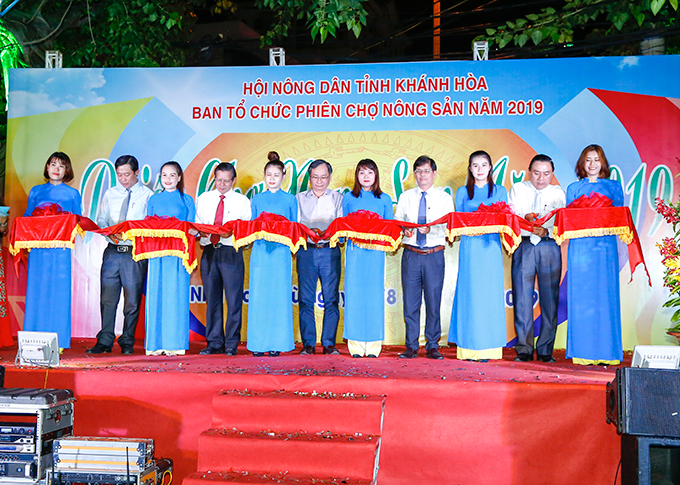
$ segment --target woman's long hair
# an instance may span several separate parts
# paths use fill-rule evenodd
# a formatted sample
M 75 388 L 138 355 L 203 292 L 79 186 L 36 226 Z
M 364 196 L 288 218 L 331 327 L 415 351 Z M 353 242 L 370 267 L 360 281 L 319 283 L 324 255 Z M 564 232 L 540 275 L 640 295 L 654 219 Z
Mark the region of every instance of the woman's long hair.
M 370 189 L 373 194 L 376 198 L 380 198 L 382 194 L 380 186 L 378 167 L 374 161 L 370 159 L 363 159 L 359 161 L 355 170 L 355 177 L 354 186 L 352 191 L 352 195 L 357 198 L 361 196 L 362 187 L 359 181 L 359 171 L 362 169 L 367 169 L 372 170 L 375 174 L 375 180 Z
M 493 164 L 490 155 L 486 152 L 482 150 L 479 150 L 472 153 L 469 157 L 466 186 L 469 199 L 472 200 L 474 197 L 474 192 L 475 180 L 473 175 L 471 172 L 471 165 L 474 158 L 479 157 L 487 158 L 490 168 L 487 178 L 488 190 L 488 197 L 490 198 L 493 193 L 494 185 L 492 173 L 493 171 Z

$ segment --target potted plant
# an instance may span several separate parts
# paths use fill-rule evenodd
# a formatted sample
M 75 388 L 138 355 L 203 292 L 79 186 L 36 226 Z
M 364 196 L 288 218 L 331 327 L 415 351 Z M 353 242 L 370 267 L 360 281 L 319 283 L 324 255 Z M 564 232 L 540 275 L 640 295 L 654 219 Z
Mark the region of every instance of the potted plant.
M 656 198 L 656 212 L 662 215 L 667 223 L 672 224 L 673 232 L 673 237 L 665 237 L 656 245 L 662 257 L 662 263 L 665 267 L 664 272 L 664 286 L 670 289 L 669 299 L 663 305 L 663 307 L 672 308 L 677 308 L 671 318 L 671 327 L 667 328 L 667 334 L 676 337 L 680 345 L 680 201 L 675 203 L 671 202 L 667 203 L 659 198 Z

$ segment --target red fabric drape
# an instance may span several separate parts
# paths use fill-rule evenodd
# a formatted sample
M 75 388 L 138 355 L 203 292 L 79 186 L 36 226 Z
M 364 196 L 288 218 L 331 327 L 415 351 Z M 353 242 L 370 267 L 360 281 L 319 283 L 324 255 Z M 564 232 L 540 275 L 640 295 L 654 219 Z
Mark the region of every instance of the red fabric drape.
M 510 207 L 504 202 L 498 202 L 488 206 L 482 204 L 476 212 L 450 212 L 447 228 L 448 240 L 453 241 L 454 237 L 463 235 L 470 236 L 495 233 L 501 234 L 501 241 L 508 254 L 512 254 L 521 242 L 521 229 L 531 230 L 532 225 L 523 218 L 515 215 Z
M 175 256 L 181 259 L 186 270 L 191 274 L 198 264 L 196 252 L 195 238 L 189 234 L 189 230 L 193 228 L 200 232 L 213 233 L 219 234 L 223 232 L 219 226 L 197 224 L 185 221 L 181 221 L 174 217 L 167 217 L 149 216 L 143 220 L 124 221 L 116 225 L 94 231 L 100 234 L 108 236 L 121 233 L 124 240 L 131 240 L 133 248 L 132 254 L 134 261 L 166 256 Z
M 503 245 L 510 254 L 514 251 L 521 241 L 521 228 L 531 229 L 530 223 L 515 215 L 507 204 L 500 202 L 489 206 L 481 205 L 478 211 L 470 213 L 453 212 L 427 224 L 422 225 L 400 221 L 382 219 L 379 215 L 369 211 L 360 210 L 341 218 L 334 220 L 324 234 L 322 239 L 329 239 L 332 247 L 336 245 L 340 238 L 347 237 L 360 247 L 388 251 L 393 251 L 397 250 L 402 239 L 402 228 L 412 228 L 442 224 L 447 224 L 447 236 L 451 242 L 457 236 L 465 235 L 472 236 L 493 233 L 499 233 L 503 235 Z
M 541 225 L 551 217 L 555 215 L 555 224 L 553 230 L 553 236 L 559 245 L 566 240 L 585 237 L 596 237 L 608 235 L 616 235 L 628 246 L 629 262 L 631 270 L 631 280 L 638 265 L 642 264 L 648 278 L 649 285 L 651 286 L 651 278 L 645 263 L 640 241 L 628 207 L 613 207 L 610 198 L 596 193 L 589 196 L 584 195 L 575 200 L 566 208 L 555 210 L 539 220 L 535 221 L 535 225 Z
M 15 268 L 19 273 L 20 261 L 26 262 L 26 251 L 35 248 L 66 248 L 73 249 L 76 234 L 84 236 L 84 231 L 95 231 L 99 229 L 97 225 L 87 217 L 62 212 L 58 204 L 50 204 L 36 209 L 31 217 L 18 217 L 14 219 L 10 233 L 10 242 L 9 251 L 14 257 Z
M 368 249 L 375 249 L 388 252 L 397 250 L 402 240 L 402 227 L 417 227 L 415 225 L 398 221 L 384 219 L 373 211 L 359 210 L 348 215 L 334 220 L 325 232 L 322 238 L 329 240 L 331 246 L 335 247 L 342 238 L 347 238 L 353 241 L 357 246 Z
M 239 220 L 226 222 L 222 227 L 224 233 L 228 233 L 233 231 L 234 247 L 238 249 L 257 240 L 263 239 L 271 242 L 275 242 L 283 244 L 289 247 L 294 254 L 302 246 L 306 248 L 307 238 L 308 237 L 315 242 L 319 240 L 319 236 L 311 230 L 302 224 L 289 221 L 285 217 L 267 212 L 264 212 L 255 219 L 250 221 Z
M 193 237 L 187 233 L 192 228 L 204 233 L 215 234 L 233 233 L 236 249 L 260 239 L 286 244 L 294 253 L 302 246 L 306 247 L 307 238 L 316 242 L 327 238 L 334 247 L 341 238 L 349 238 L 362 247 L 390 251 L 398 249 L 402 239 L 402 228 L 415 228 L 421 225 L 399 221 L 386 220 L 371 211 L 359 211 L 335 220 L 321 237 L 302 224 L 288 221 L 285 217 L 265 212 L 253 221 L 230 221 L 222 226 L 195 224 L 173 218 L 149 217 L 142 221 L 129 221 L 101 230 L 89 218 L 61 212 L 59 205 L 53 204 L 36 210 L 33 217 L 16 217 L 10 233 L 10 252 L 15 258 L 17 272 L 20 259 L 25 259 L 25 249 L 59 247 L 73 248 L 76 233 L 82 235 L 85 229 L 107 235 L 122 233 L 124 238 L 133 240 L 133 256 L 136 260 L 171 255 L 179 257 L 190 274 L 197 267 L 196 250 Z M 628 245 L 631 274 L 641 263 L 651 283 L 637 232 L 628 207 L 612 207 L 610 199 L 600 194 L 582 196 L 565 209 L 559 209 L 532 223 L 514 214 L 506 203 L 499 202 L 489 206 L 482 205 L 475 213 L 452 212 L 424 226 L 447 223 L 447 236 L 450 241 L 461 235 L 472 236 L 493 233 L 501 233 L 503 246 L 511 255 L 521 241 L 521 229 L 530 230 L 555 216 L 554 237 L 558 244 L 573 238 L 609 235 L 617 235 Z

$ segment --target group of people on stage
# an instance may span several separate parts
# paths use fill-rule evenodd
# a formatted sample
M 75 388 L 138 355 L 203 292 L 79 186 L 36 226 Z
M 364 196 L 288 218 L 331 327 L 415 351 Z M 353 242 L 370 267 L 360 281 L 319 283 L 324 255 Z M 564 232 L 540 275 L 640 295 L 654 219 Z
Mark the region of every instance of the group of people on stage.
M 368 158 L 357 162 L 352 190 L 343 195 L 329 188 L 334 168 L 325 160 L 315 160 L 309 167 L 310 189 L 295 196 L 280 189 L 287 170 L 276 152 L 270 152 L 264 170 L 266 190 L 251 199 L 233 190 L 237 175 L 234 165 L 222 162 L 214 169 L 214 189 L 200 195 L 196 202 L 184 192 L 183 170 L 177 162 L 168 162 L 161 167 L 160 179 L 163 190 L 156 194 L 138 181 L 139 163 L 132 155 L 121 156 L 114 164 L 118 183 L 105 192 L 96 222 L 102 228 L 148 216 L 171 216 L 181 220 L 221 226 L 228 221 L 253 219 L 265 212 L 285 217 L 322 234 L 336 218 L 367 210 L 381 217 L 422 225 L 413 229 L 404 229 L 401 268 L 406 349 L 398 357 L 408 359 L 418 357 L 421 303 L 425 304 L 426 357 L 440 360 L 439 343 L 441 336 L 440 308 L 444 281 L 446 224 L 425 226 L 454 210 L 454 199 L 434 184 L 438 167 L 433 159 L 423 154 L 412 164 L 416 187 L 402 193 L 394 213 L 391 198 L 381 190 L 378 166 Z M 135 329 L 140 313 L 143 287 L 146 282 L 145 321 L 145 351 L 151 355 L 182 355 L 189 347 L 189 276 L 180 259 L 170 255 L 134 262 L 131 242 L 113 233 L 104 252 L 101 271 L 101 330 L 89 354 L 111 352 L 115 339 L 115 315 L 122 287 L 124 296 L 124 326 L 118 341 L 123 354 L 133 354 Z M 615 236 L 576 238 L 569 243 L 567 270 L 568 319 L 567 356 L 577 363 L 618 363 L 622 358 L 618 255 Z M 575 167 L 579 180 L 564 190 L 553 182 L 554 164 L 547 155 L 536 155 L 528 165 L 529 180 L 514 184 L 509 192 L 493 182 L 491 156 L 482 150 L 469 156 L 466 184 L 455 193 L 455 211 L 474 212 L 481 206 L 505 201 L 521 217 L 533 222 L 585 195 L 603 194 L 616 206 L 624 204 L 621 183 L 609 180 L 610 168 L 601 146 L 591 145 L 584 149 Z M 457 358 L 478 361 L 501 358 L 506 339 L 502 251 L 500 234 L 461 236 L 458 270 L 448 341 L 457 345 Z M 552 236 L 552 218 L 530 232 L 523 230 L 521 243 L 512 257 L 512 281 L 517 361 L 541 360 L 552 363 L 562 266 L 561 251 Z M 246 347 L 256 356 L 277 356 L 295 349 L 291 293 L 292 263 L 291 250 L 282 243 L 256 240 L 251 252 Z M 244 273 L 243 254 L 234 248 L 232 234 L 208 234 L 190 230 L 203 247 L 200 268 L 206 302 L 206 348 L 199 353 L 236 355 L 241 332 Z M 385 252 L 350 242 L 346 243 L 344 333 L 351 356 L 378 358 L 385 332 Z M 296 255 L 299 290 L 299 323 L 303 356 L 316 353 L 317 335 L 314 311 L 317 283 L 321 282 L 324 309 L 321 342 L 324 354 L 339 355 L 335 346 L 339 319 L 339 285 L 342 269 L 340 247 L 331 247 L 328 240 L 310 241 Z M 68 249 L 42 248 L 30 251 L 24 330 L 57 331 L 62 348 L 70 348 L 71 258 Z M 47 182 L 30 190 L 26 217 L 45 204 L 58 204 L 63 211 L 80 214 L 80 193 L 67 185 L 74 175 L 69 157 L 57 151 L 48 158 L 43 172 Z M 533 300 L 537 279 L 541 306 L 540 329 L 535 342 Z M 223 294 L 228 306 L 225 323 Z

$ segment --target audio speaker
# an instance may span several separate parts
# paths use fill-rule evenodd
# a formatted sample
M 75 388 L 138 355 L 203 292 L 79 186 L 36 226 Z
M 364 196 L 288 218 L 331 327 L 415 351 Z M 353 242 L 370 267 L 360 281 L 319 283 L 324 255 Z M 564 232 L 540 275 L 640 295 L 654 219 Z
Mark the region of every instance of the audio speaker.
M 680 484 L 680 439 L 636 436 L 623 434 L 621 438 L 621 485 L 676 485 Z
M 664 369 L 634 368 L 617 368 L 615 380 L 607 384 L 607 422 L 615 424 L 619 434 L 642 436 L 665 437 L 680 438 L 680 371 Z

